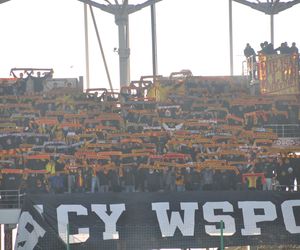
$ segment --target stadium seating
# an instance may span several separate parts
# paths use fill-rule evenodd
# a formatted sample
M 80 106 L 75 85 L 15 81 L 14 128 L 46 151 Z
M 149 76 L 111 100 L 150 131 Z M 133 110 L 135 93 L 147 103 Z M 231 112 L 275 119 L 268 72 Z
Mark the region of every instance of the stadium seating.
M 130 191 L 161 191 L 207 190 L 276 189 L 293 189 L 295 177 L 299 181 L 299 147 L 273 148 L 274 143 L 278 138 L 277 130 L 271 129 L 273 125 L 299 124 L 299 99 L 295 96 L 252 96 L 246 85 L 233 83 L 230 78 L 194 77 L 190 74 L 174 74 L 169 78 L 162 78 L 154 84 L 148 81 L 137 81 L 115 93 L 102 89 L 91 89 L 84 92 L 66 87 L 55 88 L 44 93 L 19 93 L 14 90 L 14 85 L 1 86 L 0 155 L 1 189 L 20 189 L 24 192 L 35 193 Z M 42 180 L 42 186 L 36 186 L 37 180 Z

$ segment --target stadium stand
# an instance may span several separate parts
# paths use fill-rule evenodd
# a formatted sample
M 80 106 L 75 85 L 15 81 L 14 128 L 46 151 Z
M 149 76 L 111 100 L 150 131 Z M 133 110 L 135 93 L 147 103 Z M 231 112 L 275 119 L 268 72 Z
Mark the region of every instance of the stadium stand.
M 83 93 L 80 89 L 54 85 L 46 91 L 40 84 L 47 79 L 33 76 L 15 78 L 0 85 L 1 100 L 0 107 L 1 116 L 0 125 L 0 174 L 0 189 L 5 190 L 19 189 L 25 193 L 105 192 L 122 192 L 210 190 L 286 190 L 293 191 L 295 180 L 300 184 L 299 157 L 300 147 L 291 145 L 285 148 L 274 147 L 280 136 L 290 128 L 288 137 L 300 137 L 299 116 L 299 98 L 294 95 L 267 96 L 263 95 L 252 96 L 247 85 L 233 83 L 230 77 L 194 77 L 189 70 L 172 73 L 170 77 L 162 77 L 154 84 L 144 79 L 131 83 L 129 87 L 123 87 L 118 94 L 105 89 L 90 89 Z M 28 89 L 28 79 L 33 80 L 33 88 Z

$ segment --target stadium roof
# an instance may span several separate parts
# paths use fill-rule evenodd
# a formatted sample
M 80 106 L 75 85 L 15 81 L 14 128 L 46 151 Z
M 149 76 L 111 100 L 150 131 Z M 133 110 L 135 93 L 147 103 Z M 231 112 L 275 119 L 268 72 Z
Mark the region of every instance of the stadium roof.
M 300 0 L 292 0 L 288 1 L 284 0 L 232 0 L 234 1 L 241 4 L 248 6 L 254 9 L 262 12 L 266 14 L 271 15 L 277 14 L 285 10 L 290 8 L 299 3 L 300 3 Z M 103 1 L 98 0 L 96 3 L 94 0 L 94 4 L 98 4 L 103 6 L 100 7 L 106 6 L 105 5 L 99 3 L 101 2 L 109 4 L 107 6 L 112 5 L 110 1 L 111 0 L 101 0 Z M 10 1 L 11 0 L 0 0 L 0 4 Z M 119 4 L 118 0 L 114 0 L 115 5 L 119 5 Z M 126 0 L 127 4 L 128 4 L 129 0 Z M 78 0 L 81 1 L 83 0 Z
M 251 0 L 234 0 L 234 1 L 250 7 L 254 9 L 262 12 L 266 14 L 271 15 L 277 14 L 285 10 L 290 8 L 299 3 L 300 3 L 300 0 L 293 0 L 289 1 L 279 0 L 268 0 L 264 1 L 256 0 L 257 1 Z
M 232 6 L 232 2 L 235 2 L 251 8 L 270 16 L 270 40 L 274 45 L 274 34 L 275 26 L 274 21 L 275 15 L 288 9 L 299 3 L 300 3 L 300 0 L 229 0 L 229 32 L 230 54 L 230 74 L 233 75 L 233 64 L 234 66 L 233 57 L 233 29 Z M 112 14 L 123 17 L 125 12 L 129 14 L 139 10 L 144 7 L 151 5 L 154 11 L 151 10 L 152 27 L 155 27 L 155 8 L 152 4 L 164 0 L 75 0 L 87 3 L 91 7 L 96 7 Z M 130 51 L 129 48 L 126 44 L 125 49 L 122 50 L 122 46 L 119 45 L 119 51 L 118 49 L 119 57 L 124 54 L 124 58 Z M 152 32 L 152 41 L 153 48 L 156 47 L 156 35 L 157 34 L 153 35 L 156 32 Z M 154 51 L 153 53 L 153 72 L 156 72 L 154 64 L 155 60 Z M 0 0 L 0 4 L 5 3 L 11 0 Z M 125 44 L 127 41 L 129 36 L 126 34 Z M 116 21 L 121 21 L 121 19 L 117 17 Z M 95 29 L 97 29 L 96 25 L 94 20 Z M 86 31 L 86 41 L 88 34 Z M 88 54 L 88 49 L 86 49 L 86 54 Z M 124 67 L 127 71 L 129 67 Z M 131 75 L 127 73 L 127 77 Z M 86 42 L 86 48 L 88 45 Z M 183 0 L 180 2 L 184 3 Z M 126 31 L 127 29 L 122 28 Z M 122 82 L 126 81 L 120 80 Z M 127 61 L 127 55 L 126 58 Z

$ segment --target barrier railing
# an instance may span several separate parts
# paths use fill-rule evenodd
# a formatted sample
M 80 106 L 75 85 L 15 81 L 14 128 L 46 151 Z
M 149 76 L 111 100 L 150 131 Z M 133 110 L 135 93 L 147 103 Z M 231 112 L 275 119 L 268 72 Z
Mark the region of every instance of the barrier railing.
M 300 137 L 300 125 L 298 124 L 269 124 L 271 125 L 266 125 L 263 127 L 273 129 L 271 130 L 279 136 L 277 137 Z
M 256 61 L 256 57 L 255 56 L 251 56 L 246 59 L 246 60 L 242 62 L 242 74 L 248 76 L 248 79 L 251 84 L 255 83 L 255 82 L 257 79 L 257 75 L 258 69 Z
M 20 194 L 20 190 L 0 190 L 0 209 L 20 208 L 21 208 L 23 197 L 23 196 L 24 195 Z
M 273 185 L 273 190 L 276 191 L 287 191 L 291 192 L 300 191 L 300 185 L 281 185 L 277 184 L 279 185 L 275 184 L 277 185 Z

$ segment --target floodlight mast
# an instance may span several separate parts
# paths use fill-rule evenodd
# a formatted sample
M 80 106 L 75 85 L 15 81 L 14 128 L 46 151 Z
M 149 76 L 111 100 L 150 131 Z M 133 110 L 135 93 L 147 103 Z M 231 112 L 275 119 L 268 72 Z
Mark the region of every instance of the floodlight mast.
M 80 1 L 100 9 L 111 14 L 115 15 L 115 22 L 118 27 L 119 45 L 118 51 L 119 57 L 120 86 L 120 87 L 127 86 L 130 82 L 130 59 L 129 36 L 129 15 L 162 0 L 149 0 L 141 4 L 132 5 L 134 4 L 128 4 L 128 0 L 124 0 L 122 4 L 119 4 L 117 0 L 115 0 L 115 4 L 113 4 L 109 1 L 105 1 L 109 4 L 107 5 L 98 3 L 94 1 L 90 0 L 78 0 Z
M 268 15 L 270 15 L 270 29 L 271 43 L 275 44 L 274 43 L 274 15 L 279 13 L 290 8 L 299 3 L 300 3 L 300 0 L 293 0 L 286 2 L 281 2 L 281 0 L 267 0 L 267 2 L 262 2 L 258 0 L 255 0 L 258 2 L 252 2 L 248 0 L 234 0 L 234 1 L 252 8 L 256 10 L 260 11 Z

